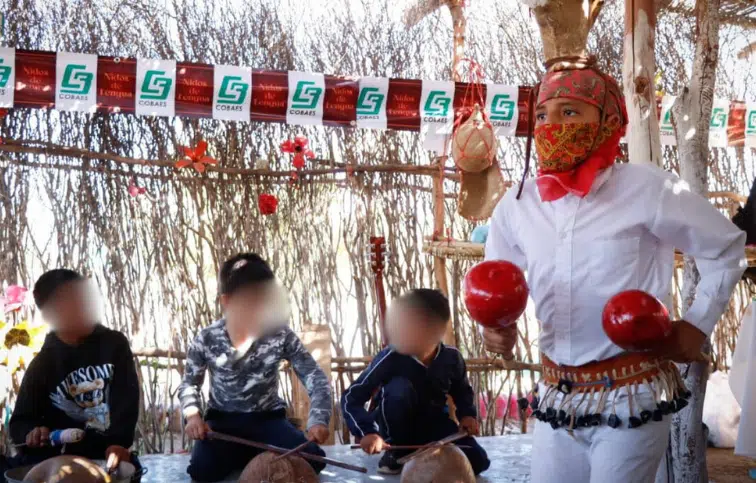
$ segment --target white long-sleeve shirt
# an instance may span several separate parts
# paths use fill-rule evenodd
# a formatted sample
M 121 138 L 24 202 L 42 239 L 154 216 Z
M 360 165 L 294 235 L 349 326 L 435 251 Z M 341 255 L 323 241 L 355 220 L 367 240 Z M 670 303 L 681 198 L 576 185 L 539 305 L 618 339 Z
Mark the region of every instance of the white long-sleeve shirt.
M 588 195 L 582 198 L 569 194 L 553 202 L 542 202 L 534 180 L 526 181 L 520 200 L 516 199 L 517 188 L 510 189 L 495 209 L 485 250 L 486 260 L 508 260 L 525 270 L 540 326 L 540 350 L 555 362 L 567 365 L 579 365 L 612 357 L 623 351 L 604 334 L 601 321 L 604 304 L 615 294 L 630 289 L 644 290 L 662 300 L 667 300 L 674 268 L 674 247 L 694 257 L 701 276 L 694 302 L 683 318 L 709 335 L 725 309 L 732 292 L 747 266 L 744 254 L 746 236 L 703 197 L 689 191 L 687 184 L 674 175 L 651 165 L 619 164 L 600 172 Z

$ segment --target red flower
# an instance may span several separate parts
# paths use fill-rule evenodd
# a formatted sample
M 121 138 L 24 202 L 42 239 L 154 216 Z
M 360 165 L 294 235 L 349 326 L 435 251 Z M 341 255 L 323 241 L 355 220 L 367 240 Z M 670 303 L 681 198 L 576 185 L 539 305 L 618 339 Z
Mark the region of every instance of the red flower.
M 258 204 L 261 214 L 266 215 L 271 215 L 275 213 L 277 208 L 278 202 L 277 198 L 273 195 L 269 194 L 260 194 L 258 198 Z
M 303 169 L 307 158 L 314 158 L 314 154 L 311 150 L 307 149 L 308 139 L 303 136 L 297 136 L 294 141 L 288 140 L 284 141 L 280 146 L 281 150 L 285 153 L 295 154 L 292 161 L 293 165 L 296 169 Z
M 23 307 L 27 291 L 27 289 L 21 286 L 15 285 L 11 285 L 6 287 L 4 296 L 0 296 L 0 302 L 3 307 L 3 312 L 12 312 L 20 310 Z
M 182 168 L 192 166 L 197 172 L 202 173 L 205 171 L 205 165 L 210 164 L 214 165 L 218 163 L 214 158 L 205 155 L 208 146 L 206 141 L 201 140 L 194 149 L 184 146 L 180 146 L 179 149 L 182 154 L 183 158 L 175 164 L 175 168 Z
M 137 186 L 134 180 L 131 180 L 129 185 L 128 188 L 128 192 L 132 197 L 136 197 L 142 194 L 146 194 L 146 188 Z

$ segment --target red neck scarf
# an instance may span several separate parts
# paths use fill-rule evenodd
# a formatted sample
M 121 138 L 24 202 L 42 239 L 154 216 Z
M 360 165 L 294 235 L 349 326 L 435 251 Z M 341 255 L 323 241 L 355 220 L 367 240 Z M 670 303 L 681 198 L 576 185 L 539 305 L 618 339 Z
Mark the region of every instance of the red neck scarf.
M 536 106 L 552 98 L 569 98 L 592 104 L 601 110 L 602 120 L 600 124 L 554 125 L 539 126 L 536 130 L 536 146 L 539 158 L 539 166 L 536 183 L 542 202 L 557 200 L 570 193 L 580 197 L 587 196 L 596 178 L 601 171 L 614 164 L 619 152 L 619 141 L 624 134 L 627 123 L 627 114 L 621 90 L 613 79 L 593 69 L 549 72 L 541 82 Z

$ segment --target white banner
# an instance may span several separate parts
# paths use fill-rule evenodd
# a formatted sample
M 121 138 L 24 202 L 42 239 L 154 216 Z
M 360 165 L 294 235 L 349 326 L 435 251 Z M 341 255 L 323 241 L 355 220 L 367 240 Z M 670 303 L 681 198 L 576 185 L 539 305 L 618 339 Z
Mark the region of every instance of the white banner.
M 175 60 L 163 60 L 137 59 L 136 102 L 135 111 L 137 115 L 143 116 L 147 115 L 154 116 L 175 116 L 176 64 Z
M 56 60 L 56 78 L 55 105 L 56 109 L 64 111 L 95 112 L 97 103 L 97 55 L 62 52 L 58 52 Z
M 496 134 L 500 138 L 504 137 L 515 136 L 518 120 L 518 109 L 517 105 L 519 92 L 518 87 L 494 84 L 489 83 L 486 87 L 486 102 L 485 109 Z
M 453 132 L 454 111 L 453 107 L 455 83 L 451 81 L 428 81 L 422 80 L 422 93 L 420 103 L 420 111 L 421 123 L 420 130 L 424 148 L 439 153 L 443 153 L 448 136 Z
M 251 68 L 226 65 L 214 65 L 213 118 L 221 120 L 250 121 L 250 106 L 252 94 L 251 79 Z
M 745 146 L 756 149 L 756 102 L 750 102 L 746 104 L 745 129 Z
M 722 148 L 727 147 L 728 143 L 727 136 L 727 128 L 729 117 L 729 112 L 730 104 L 728 100 L 720 99 L 714 99 L 710 121 L 709 142 L 709 147 L 720 147 Z
M 662 145 L 676 145 L 676 139 L 674 129 L 671 120 L 671 108 L 676 99 L 676 96 L 665 95 L 662 99 L 660 126 L 660 140 Z
M 12 108 L 14 102 L 15 80 L 15 48 L 10 48 L 0 47 L 0 108 Z
M 324 75 L 319 73 L 309 73 L 290 71 L 288 73 L 288 99 L 286 115 L 287 119 L 287 124 L 302 125 L 318 125 L 322 124 L 324 97 L 325 88 L 324 79 Z
M 389 78 L 362 77 L 359 81 L 359 94 L 356 109 L 356 123 L 359 128 L 369 128 L 386 129 L 387 123 L 386 107 L 388 98 Z

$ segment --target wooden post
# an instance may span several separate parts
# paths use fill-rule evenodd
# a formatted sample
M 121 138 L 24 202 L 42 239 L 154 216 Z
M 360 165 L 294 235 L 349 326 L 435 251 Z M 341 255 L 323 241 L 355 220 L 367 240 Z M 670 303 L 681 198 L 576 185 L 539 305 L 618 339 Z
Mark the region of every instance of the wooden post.
M 652 162 L 658 166 L 662 166 L 661 149 L 656 102 L 655 72 L 656 68 L 654 52 L 656 17 L 654 0 L 626 0 L 623 81 L 629 119 L 629 124 L 626 137 L 629 147 L 629 162 L 634 163 Z
M 708 188 L 709 130 L 713 101 L 719 45 L 719 11 L 721 0 L 697 0 L 695 5 L 697 38 L 690 82 L 677 99 L 672 109 L 672 121 L 675 129 L 681 176 L 688 184 L 691 190 L 705 196 Z M 707 445 L 702 429 L 702 413 L 709 368 L 708 363 L 696 363 L 689 366 L 685 382 L 692 395 L 689 406 L 674 416 L 671 439 L 672 472 L 674 476 L 674 483 L 707 483 L 706 449 Z M 683 309 L 687 310 L 695 295 L 695 289 L 700 277 L 692 259 L 685 257 L 682 294 Z M 703 351 L 710 352 L 711 346 L 707 343 Z
M 299 335 L 306 349 L 310 353 L 327 376 L 329 383 L 332 383 L 331 364 L 331 347 L 330 330 L 327 325 L 323 325 L 305 324 Z M 292 410 L 295 416 L 306 423 L 309 414 L 310 402 L 308 394 L 305 388 L 291 368 L 292 389 Z M 334 444 L 334 418 L 331 418 L 330 427 L 330 435 L 326 444 L 330 445 Z

